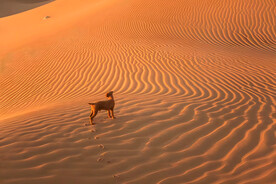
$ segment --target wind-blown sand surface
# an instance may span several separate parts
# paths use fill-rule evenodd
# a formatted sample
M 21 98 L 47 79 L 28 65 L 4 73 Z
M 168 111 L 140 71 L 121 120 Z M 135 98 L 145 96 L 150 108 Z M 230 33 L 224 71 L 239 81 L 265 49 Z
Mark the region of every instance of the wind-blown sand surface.
M 203 1 L 181 0 L 166 1 L 162 0 L 84 0 L 80 1 L 68 0 L 42 1 L 34 3 L 34 1 L 12 0 L 13 11 L 2 12 L 0 20 L 0 97 L 0 184 L 21 183 L 97 183 L 101 184 L 124 183 L 151 184 L 149 183 L 172 184 L 180 183 L 201 184 L 217 183 L 224 184 L 269 184 L 276 183 L 276 99 L 276 17 L 274 0 L 207 0 Z M 85 126 L 89 121 L 90 108 L 87 103 L 105 99 L 105 93 L 114 90 L 116 119 L 107 119 L 107 112 L 102 112 L 97 115 L 93 126 Z M 11 12 L 18 13 L 10 16 Z

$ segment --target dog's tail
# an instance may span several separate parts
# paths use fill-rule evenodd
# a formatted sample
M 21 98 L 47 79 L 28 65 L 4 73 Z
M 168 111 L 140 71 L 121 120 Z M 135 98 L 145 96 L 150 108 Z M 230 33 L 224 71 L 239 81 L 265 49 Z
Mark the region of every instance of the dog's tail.
M 95 105 L 95 103 L 87 103 L 90 105 Z

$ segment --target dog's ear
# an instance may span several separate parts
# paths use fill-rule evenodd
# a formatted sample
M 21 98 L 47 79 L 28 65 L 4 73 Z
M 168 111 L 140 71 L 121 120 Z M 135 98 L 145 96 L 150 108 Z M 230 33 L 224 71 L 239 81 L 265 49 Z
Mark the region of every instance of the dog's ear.
M 106 97 L 108 97 L 112 95 L 113 93 L 113 91 L 109 91 L 111 92 L 106 93 Z

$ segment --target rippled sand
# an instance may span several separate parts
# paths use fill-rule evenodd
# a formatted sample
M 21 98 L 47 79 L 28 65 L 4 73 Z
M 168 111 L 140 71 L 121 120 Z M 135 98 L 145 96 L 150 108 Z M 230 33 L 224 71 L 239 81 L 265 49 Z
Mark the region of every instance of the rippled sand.
M 113 183 L 206 184 L 216 183 L 223 184 L 269 184 L 276 183 L 276 153 L 275 149 L 276 137 L 276 28 L 275 0 L 208 0 L 204 1 L 180 0 L 169 1 L 153 0 L 134 0 L 130 1 L 114 0 L 84 0 L 80 1 L 68 0 L 42 1 L 35 3 L 31 0 L 23 0 L 10 3 L 4 0 L 5 6 L 12 5 L 16 14 L 7 16 L 12 11 L 2 12 L 0 22 L 0 175 L 0 184 L 23 183 L 90 183 L 109 184 Z M 105 99 L 105 93 L 114 90 L 116 119 L 107 119 L 107 112 L 100 112 L 95 119 L 95 126 L 86 126 L 89 121 L 90 108 L 87 103 Z

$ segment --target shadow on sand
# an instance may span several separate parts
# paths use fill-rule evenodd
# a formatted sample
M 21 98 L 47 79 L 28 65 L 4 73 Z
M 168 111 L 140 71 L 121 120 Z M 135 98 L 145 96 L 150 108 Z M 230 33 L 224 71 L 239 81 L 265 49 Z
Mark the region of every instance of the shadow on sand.
M 0 0 L 0 18 L 1 18 L 9 16 L 23 12 L 28 10 L 33 9 L 38 7 L 49 3 L 54 1 L 56 0 Z

